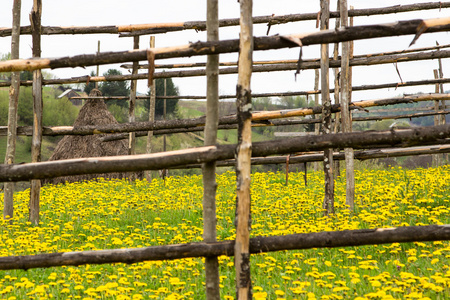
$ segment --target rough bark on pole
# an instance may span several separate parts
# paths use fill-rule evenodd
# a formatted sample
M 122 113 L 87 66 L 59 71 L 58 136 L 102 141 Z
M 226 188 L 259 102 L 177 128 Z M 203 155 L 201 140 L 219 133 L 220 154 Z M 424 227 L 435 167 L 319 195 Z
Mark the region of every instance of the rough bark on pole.
M 440 164 L 440 155 L 438 154 L 433 154 L 432 157 L 432 164 L 434 167 L 438 167 Z M 441 119 L 439 115 L 435 115 L 434 118 L 434 124 L 435 126 L 440 125 L 440 123 Z M 435 101 L 434 102 L 434 108 L 435 112 L 438 112 L 439 110 L 439 101 L 437 100 Z M 436 79 L 439 78 L 438 71 L 439 70 L 435 69 L 432 71 L 434 72 L 434 76 Z M 436 84 L 435 89 L 435 93 L 439 93 L 440 89 L 440 85 L 438 84 Z M 445 120 L 445 115 L 444 118 Z
M 11 75 L 11 83 L 9 91 L 8 127 L 7 138 L 7 145 L 5 159 L 5 164 L 13 164 L 15 160 L 17 129 L 17 117 L 20 82 L 20 72 L 13 72 Z M 20 22 L 21 0 L 14 0 L 12 12 L 13 16 L 11 46 L 11 59 L 19 59 L 20 26 Z M 13 217 L 14 210 L 13 205 L 13 198 L 15 183 L 5 183 L 4 188 L 4 200 L 3 219 L 9 219 Z
M 350 55 L 350 42 L 344 42 L 342 43 L 341 88 L 341 104 L 342 126 L 342 133 L 351 132 L 351 113 L 349 109 L 350 97 L 350 75 L 350 69 L 349 65 Z M 354 154 L 352 148 L 345 148 L 344 151 L 345 155 L 346 177 L 346 203 L 351 211 L 354 209 L 354 194 L 355 190 L 354 167 Z M 344 27 L 348 26 L 348 11 L 347 0 L 340 0 L 340 7 L 341 23 Z
M 320 72 L 319 69 L 316 69 L 315 72 L 314 91 L 318 91 L 319 89 Z M 315 106 L 319 106 L 319 95 L 317 92 L 314 96 L 314 100 Z M 314 132 L 317 136 L 320 132 L 320 124 L 315 124 L 315 130 Z M 319 167 L 320 163 L 319 162 L 315 162 L 314 165 L 314 171 L 319 171 Z M 313 115 L 314 117 L 316 116 L 314 115 Z
M 441 25 L 447 22 L 447 18 L 442 19 L 424 20 L 418 19 L 385 24 L 355 26 L 346 28 L 339 31 L 331 30 L 324 30 L 317 32 L 304 34 L 295 34 L 284 36 L 277 35 L 273 36 L 254 37 L 254 51 L 260 51 L 265 50 L 298 47 L 298 42 L 292 42 L 300 39 L 303 46 L 340 42 L 344 41 L 366 39 L 404 35 L 417 34 L 417 28 L 423 24 L 428 24 L 427 33 L 449 31 L 450 29 L 450 24 Z M 109 64 L 145 60 L 147 59 L 147 50 L 133 51 L 106 52 L 98 54 L 86 54 L 67 57 L 35 59 L 23 59 L 0 62 L 0 72 L 8 72 L 40 69 L 49 68 L 83 67 L 101 64 Z M 155 59 L 165 59 L 177 57 L 184 57 L 237 52 L 239 51 L 239 40 L 226 40 L 214 42 L 198 42 L 180 46 L 162 48 L 158 48 L 153 51 L 155 55 Z
M 204 133 L 204 146 L 216 145 L 219 115 L 219 87 L 218 83 L 219 77 L 219 55 L 208 55 L 207 60 L 206 71 L 207 89 L 206 93 L 207 97 L 206 118 Z M 216 233 L 216 190 L 217 186 L 215 161 L 203 164 L 202 173 L 203 171 L 203 186 L 204 190 L 203 197 L 203 240 L 206 242 L 217 242 Z M 218 260 L 216 256 L 207 256 L 205 259 L 205 273 L 206 299 L 213 299 L 220 300 L 220 284 Z M 219 40 L 218 0 L 207 0 L 207 41 L 215 41 Z
M 98 78 L 99 74 L 99 65 L 97 65 L 96 68 L 96 75 Z M 100 40 L 98 40 L 98 46 L 97 53 L 100 53 Z M 95 88 L 98 89 L 99 87 L 99 83 L 97 80 L 95 83 Z
M 136 99 L 137 85 L 137 80 L 133 80 L 132 79 L 130 88 L 129 115 L 129 122 L 132 123 L 136 121 L 135 112 Z M 136 139 L 135 132 L 130 132 L 129 134 L 129 138 L 128 153 L 133 156 L 136 152 Z M 139 36 L 134 36 L 133 39 L 133 49 L 139 49 Z M 134 62 L 133 65 L 132 74 L 135 75 L 138 73 L 138 62 Z M 133 179 L 135 178 L 130 178 Z
M 85 174 L 137 171 L 148 170 L 156 170 L 184 165 L 188 165 L 220 160 L 232 159 L 235 155 L 236 145 L 217 145 L 157 153 L 149 154 L 89 158 L 71 159 L 33 163 L 6 165 L 0 165 L 0 182 L 13 182 L 26 180 Z M 252 156 L 256 157 L 287 154 L 299 152 L 320 151 L 330 148 L 344 148 L 349 147 L 357 149 L 397 147 L 407 147 L 421 145 L 428 145 L 445 144 L 450 142 L 450 124 L 397 130 L 342 133 L 315 136 L 313 135 L 253 143 Z
M 149 109 L 149 122 L 154 122 L 155 120 L 155 115 L 156 93 L 156 86 L 155 79 L 154 79 L 150 88 Z M 153 130 L 151 130 L 147 132 L 147 139 L 146 152 L 147 154 L 152 153 L 152 144 Z M 151 171 L 146 171 L 145 173 L 145 177 L 149 183 L 152 180 Z M 150 40 L 150 48 L 155 48 L 155 37 L 151 35 Z
M 237 180 L 236 221 L 235 262 L 236 276 L 236 295 L 238 300 L 243 300 L 252 299 L 250 268 L 249 235 L 251 227 L 250 207 L 251 205 L 250 184 L 251 164 L 252 146 L 251 135 L 252 106 L 251 101 L 251 91 L 250 86 L 252 70 L 253 45 L 252 0 L 240 0 L 240 32 L 239 55 L 238 66 L 239 64 L 239 71 L 237 87 L 237 108 L 238 130 L 238 143 L 236 149 L 236 176 Z
M 329 88 L 329 44 L 321 44 L 321 90 L 323 110 L 322 111 L 322 130 L 323 134 L 331 134 L 331 102 Z M 324 150 L 324 160 L 323 167 L 325 175 L 325 194 L 323 203 L 324 213 L 326 215 L 334 214 L 334 187 L 333 164 L 333 150 L 329 148 Z M 329 10 L 330 4 L 328 0 L 321 0 L 320 3 L 321 7 L 320 22 L 320 30 L 327 30 L 329 25 Z
M 340 76 L 339 67 L 334 67 L 334 92 L 335 104 L 340 104 L 340 87 L 339 78 Z M 340 128 L 340 122 L 341 124 L 340 117 L 340 112 L 336 112 L 335 114 L 334 129 L 334 133 L 339 132 Z M 340 177 L 340 161 L 335 159 L 334 164 L 335 177 Z M 338 61 L 339 55 L 339 43 L 335 43 L 334 46 L 333 59 Z M 338 30 L 340 26 L 340 18 L 336 18 L 335 23 L 335 29 Z M 340 0 L 337 0 L 337 9 L 339 12 L 340 6 Z M 336 151 L 340 151 L 337 148 Z
M 33 73 L 33 85 L 32 89 L 33 99 L 33 131 L 31 151 L 31 162 L 39 162 L 41 159 L 42 131 L 43 104 L 42 93 L 42 74 L 41 70 L 35 70 Z M 42 0 L 34 0 L 33 5 L 33 9 L 30 15 L 30 22 L 32 27 L 33 57 L 37 58 L 41 56 L 41 26 L 42 4 Z M 39 225 L 40 197 L 41 180 L 31 180 L 29 211 L 29 219 L 32 224 Z

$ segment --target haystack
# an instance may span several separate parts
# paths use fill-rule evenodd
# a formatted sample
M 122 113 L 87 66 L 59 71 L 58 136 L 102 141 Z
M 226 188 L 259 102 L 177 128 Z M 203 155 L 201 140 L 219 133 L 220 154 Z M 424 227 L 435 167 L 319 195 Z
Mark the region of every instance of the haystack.
M 58 143 L 49 161 L 66 159 L 108 156 L 127 155 L 128 153 L 127 140 L 120 140 L 108 142 L 102 142 L 101 138 L 107 134 L 86 135 L 88 136 L 72 135 L 64 136 L 62 140 Z M 87 100 L 83 107 L 82 107 L 74 124 L 74 128 L 90 125 L 96 125 L 119 124 L 114 117 L 108 110 L 104 100 L 95 100 Z M 48 183 L 55 184 L 69 182 L 73 182 L 93 179 L 101 177 L 106 178 L 123 178 L 130 177 L 130 173 L 103 173 L 99 174 L 91 174 L 72 176 L 60 177 L 43 180 L 44 184 Z M 102 96 L 101 92 L 97 89 L 93 89 L 88 96 Z

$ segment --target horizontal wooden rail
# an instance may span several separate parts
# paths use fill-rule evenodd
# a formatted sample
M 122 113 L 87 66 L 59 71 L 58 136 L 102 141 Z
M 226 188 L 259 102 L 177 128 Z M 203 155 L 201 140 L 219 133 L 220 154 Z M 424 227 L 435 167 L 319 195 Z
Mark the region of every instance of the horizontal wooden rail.
M 427 28 L 426 32 L 441 32 L 450 30 L 450 24 L 446 24 L 448 18 L 443 18 L 440 23 L 433 20 L 422 20 L 420 19 L 373 25 L 364 25 L 344 28 L 337 30 L 324 30 L 311 33 L 280 36 L 254 37 L 254 51 L 287 48 L 321 44 L 373 38 L 417 34 L 419 28 L 423 28 L 424 24 L 436 24 L 444 23 L 444 25 L 438 25 Z M 136 61 L 147 60 L 149 50 L 131 50 L 133 51 L 110 52 L 91 54 L 86 54 L 69 57 L 56 58 L 26 59 L 12 60 L 0 62 L 0 72 L 6 72 L 43 69 L 48 68 L 54 69 L 56 68 L 79 67 Z M 155 59 L 164 59 L 168 58 L 197 56 L 211 54 L 230 53 L 239 51 L 239 39 L 234 40 L 229 40 L 209 42 L 198 42 L 187 45 L 164 48 L 156 48 L 151 50 L 155 55 Z
M 42 26 L 41 35 L 48 35 L 67 34 L 71 35 L 80 34 L 115 34 L 122 33 L 122 36 L 132 35 L 155 34 L 186 30 L 206 30 L 206 21 L 187 21 L 189 22 L 166 23 L 141 24 L 127 25 L 91 26 L 73 26 L 69 27 L 49 26 Z M 446 8 L 450 7 L 450 2 L 438 2 L 422 3 L 407 5 L 398 5 L 381 8 L 355 9 L 348 11 L 349 16 L 365 16 L 385 14 L 391 14 L 414 11 Z M 297 14 L 274 16 L 275 15 L 253 17 L 253 24 L 267 23 L 269 26 L 301 21 L 313 20 L 317 20 L 317 13 L 308 13 L 304 14 Z M 239 26 L 239 20 L 237 17 L 233 19 L 225 19 L 219 20 L 219 27 Z M 0 28 L 0 37 L 11 36 L 12 28 Z M 20 30 L 20 34 L 31 34 L 31 26 L 22 26 Z M 336 11 L 330 13 L 330 18 L 337 18 L 341 15 Z
M 386 64 L 426 60 L 439 59 L 450 57 L 450 50 L 437 50 L 435 51 L 409 54 L 383 55 L 367 55 L 350 59 L 350 66 L 362 66 Z M 115 81 L 134 80 L 143 79 L 148 80 L 149 73 L 137 74 L 101 76 L 84 76 L 61 79 L 47 79 L 43 80 L 43 85 L 70 84 L 90 82 Z M 153 74 L 153 78 L 170 78 L 187 77 L 206 76 L 206 69 L 197 69 L 195 70 L 184 70 L 161 72 L 157 72 Z M 263 72 L 284 71 L 297 70 L 299 67 L 297 62 L 291 62 L 287 63 L 283 63 L 263 65 L 254 65 L 251 72 Z M 310 59 L 301 61 L 300 70 L 320 69 L 320 59 Z M 219 69 L 219 75 L 238 74 L 238 67 L 229 67 Z M 330 58 L 329 67 L 340 67 L 341 63 L 341 59 L 335 60 Z M 21 81 L 21 86 L 31 86 L 33 81 Z M 10 86 L 10 81 L 0 82 L 0 86 Z
M 449 48 L 450 45 L 438 45 L 440 46 L 426 47 L 422 48 L 408 49 L 396 51 L 377 53 L 361 55 L 357 55 L 353 56 L 353 59 L 365 58 L 369 57 L 380 56 L 387 56 L 403 54 L 420 52 L 427 51 Z M 164 64 L 156 64 L 155 67 L 157 69 L 161 68 L 163 69 L 182 68 L 186 68 L 205 67 L 206 63 L 201 62 L 197 63 L 186 63 Z M 283 64 L 296 63 L 299 61 L 296 59 L 294 60 L 281 60 L 259 61 L 254 61 L 252 65 L 266 65 Z M 222 67 L 236 66 L 237 62 L 223 62 L 218 65 Z M 126 69 L 130 69 L 133 67 L 132 64 L 124 64 L 119 66 Z M 138 69 L 148 69 L 149 64 L 140 64 Z M 313 60 L 302 60 L 305 61 L 315 61 Z M 333 61 L 333 58 L 328 59 Z M 340 59 L 340 55 L 338 58 Z
M 64 135 L 87 135 L 109 133 L 118 133 L 144 131 L 152 131 L 179 128 L 183 130 L 177 132 L 188 132 L 184 129 L 204 126 L 205 122 L 205 116 L 193 119 L 172 120 L 149 122 L 142 122 L 102 125 L 103 126 L 92 126 L 94 125 L 79 127 L 66 126 L 46 127 L 43 128 L 43 135 L 51 136 Z M 381 99 L 360 101 L 351 103 L 350 108 L 352 110 L 378 106 L 436 100 L 450 100 L 450 94 L 441 94 L 427 94 L 411 95 L 402 97 Z M 261 123 L 261 126 L 267 125 L 271 125 L 267 120 L 306 116 L 314 114 L 319 114 L 323 111 L 321 106 L 316 107 L 271 111 L 254 112 L 252 115 L 252 121 Z M 235 115 L 232 115 L 219 118 L 219 125 L 229 125 L 236 124 L 237 120 Z M 7 130 L 7 126 L 0 126 L 0 136 L 6 134 Z M 332 112 L 340 112 L 340 106 L 336 104 L 332 106 Z M 26 129 L 21 129 L 21 132 L 26 134 Z
M 195 243 L 145 247 L 146 248 L 134 248 L 55 253 L 19 256 L 0 257 L 0 270 L 43 268 L 59 266 L 76 266 L 90 264 L 122 263 L 131 264 L 145 261 L 164 260 L 225 255 L 234 256 L 234 240 L 208 243 L 203 242 Z M 427 226 L 417 226 L 390 228 L 367 229 L 296 234 L 283 236 L 255 237 L 250 239 L 250 253 L 254 254 L 277 251 L 322 248 L 330 248 L 395 243 L 421 242 L 450 240 L 450 225 L 429 225 Z
M 236 145 L 219 145 L 217 146 L 201 147 L 160 153 L 122 156 L 84 158 L 10 165 L 0 165 L 0 182 L 13 181 L 18 181 L 84 174 L 119 172 L 129 172 L 147 170 L 158 170 L 183 165 L 195 164 L 234 158 Z M 298 137 L 253 143 L 251 155 L 255 157 L 311 151 L 318 151 L 331 148 L 352 148 L 357 149 L 370 148 L 405 147 L 421 145 L 429 143 L 438 143 L 450 137 L 450 124 L 436 126 L 397 130 L 343 133 Z

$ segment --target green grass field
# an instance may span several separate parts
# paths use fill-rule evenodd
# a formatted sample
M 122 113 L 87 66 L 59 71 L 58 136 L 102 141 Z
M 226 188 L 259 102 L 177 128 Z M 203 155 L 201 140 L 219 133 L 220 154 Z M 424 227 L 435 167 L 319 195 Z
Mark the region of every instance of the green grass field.
M 1 222 L 0 256 L 4 256 L 87 250 L 140 247 L 202 241 L 202 183 L 201 176 L 168 177 L 165 183 L 161 180 L 131 182 L 124 180 L 89 182 L 43 187 L 41 195 L 41 225 L 35 228 L 27 222 L 29 191 L 19 192 L 15 198 L 15 213 L 13 225 Z M 411 170 L 392 168 L 388 170 L 365 170 L 356 172 L 356 211 L 351 214 L 345 206 L 345 186 L 342 177 L 336 181 L 336 216 L 324 217 L 321 209 L 323 196 L 323 176 L 319 173 L 310 173 L 307 187 L 303 184 L 303 173 L 291 173 L 288 187 L 284 182 L 284 173 L 256 173 L 252 175 L 252 237 L 339 230 L 450 223 L 449 204 L 450 166 L 440 168 Z M 450 294 L 450 245 L 448 241 L 439 242 L 399 244 L 265 253 L 250 257 L 254 299 L 448 299 Z M 204 299 L 204 275 L 202 259 L 183 259 L 171 261 L 144 262 L 130 265 L 120 264 L 5 271 L 0 271 L 0 299 Z M 218 176 L 217 211 L 217 232 L 219 240 L 234 240 L 235 175 L 231 171 Z M 234 299 L 235 287 L 233 257 L 219 256 L 222 299 Z

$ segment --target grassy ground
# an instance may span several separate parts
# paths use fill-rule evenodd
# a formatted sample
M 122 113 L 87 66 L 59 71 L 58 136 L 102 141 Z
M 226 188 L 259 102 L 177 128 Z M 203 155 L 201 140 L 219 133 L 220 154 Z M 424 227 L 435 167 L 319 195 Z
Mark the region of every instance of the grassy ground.
M 0 256 L 149 246 L 202 241 L 202 185 L 201 176 L 168 177 L 165 182 L 161 180 L 129 182 L 125 180 L 90 182 L 43 187 L 41 199 L 41 225 L 33 228 L 27 221 L 29 192 L 16 193 L 15 202 L 15 216 L 13 226 L 1 222 Z M 263 236 L 354 229 L 450 223 L 449 204 L 450 166 L 433 169 L 405 170 L 397 167 L 386 170 L 364 170 L 356 172 L 356 211 L 350 214 L 345 205 L 345 185 L 342 177 L 336 181 L 336 215 L 329 218 L 322 216 L 323 180 L 321 173 L 309 173 L 308 186 L 303 184 L 303 173 L 292 173 L 287 187 L 282 173 L 257 173 L 252 175 L 252 236 Z M 255 299 L 447 299 L 450 292 L 450 245 L 448 241 L 425 243 L 416 243 L 278 252 L 251 256 L 252 285 Z M 121 264 L 8 271 L 0 271 L 0 299 L 204 299 L 204 275 L 202 259 L 184 259 L 175 261 L 145 262 L 129 265 Z M 229 172 L 218 176 L 217 211 L 217 232 L 219 240 L 234 240 L 235 175 Z M 235 291 L 233 258 L 219 256 L 222 299 L 233 299 Z

